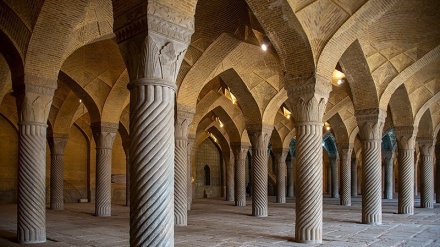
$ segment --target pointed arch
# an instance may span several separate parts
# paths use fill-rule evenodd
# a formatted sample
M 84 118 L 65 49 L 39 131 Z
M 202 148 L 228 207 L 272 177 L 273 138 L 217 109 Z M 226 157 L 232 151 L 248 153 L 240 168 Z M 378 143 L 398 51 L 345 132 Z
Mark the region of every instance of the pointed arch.
M 412 109 L 407 90 L 406 89 L 405 84 L 403 84 L 396 90 L 395 90 L 389 102 L 389 106 L 391 113 L 394 126 L 413 126 L 414 122 Z

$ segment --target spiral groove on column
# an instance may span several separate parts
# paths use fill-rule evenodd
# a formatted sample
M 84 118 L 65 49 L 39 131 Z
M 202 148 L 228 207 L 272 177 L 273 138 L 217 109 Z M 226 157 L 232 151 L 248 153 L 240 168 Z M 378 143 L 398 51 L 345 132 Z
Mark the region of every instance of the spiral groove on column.
M 363 166 L 362 173 L 363 177 L 362 182 L 362 223 L 367 224 L 380 225 L 382 220 L 381 191 L 381 143 L 380 145 L 381 140 L 363 140 Z
M 96 216 L 111 216 L 111 162 L 112 150 L 107 148 L 96 148 L 97 153 L 96 180 L 96 185 L 95 212 Z
M 50 190 L 50 209 L 55 210 L 63 210 L 64 206 L 63 195 L 63 185 L 64 163 L 64 155 L 60 154 L 51 154 L 51 167 Z
M 357 167 L 357 163 L 355 159 L 351 161 L 351 193 L 352 197 L 356 197 L 358 195 L 357 192 L 357 174 L 358 176 Z
M 342 149 L 341 166 L 341 170 L 342 170 L 341 174 L 342 178 L 341 184 L 341 193 L 340 204 L 346 206 L 351 206 L 351 157 L 352 149 L 344 149 L 343 151 Z
M 288 152 L 288 148 L 284 150 L 274 150 L 276 156 L 277 166 L 277 195 L 276 199 L 277 203 L 286 203 L 286 184 L 285 180 L 286 173 L 285 175 L 286 157 Z
M 230 162 L 227 166 L 226 179 L 227 179 L 226 184 L 226 201 L 235 201 L 234 194 L 234 165 L 231 163 Z
M 126 206 L 129 206 L 130 204 L 130 161 L 128 152 L 126 152 Z
M 19 128 L 20 128 L 18 180 L 17 231 L 18 242 L 31 243 L 38 243 L 46 241 L 46 229 L 45 178 L 46 174 L 45 170 L 46 164 L 45 160 L 46 148 L 46 125 L 38 123 L 27 123 L 21 122 Z
M 384 194 L 385 199 L 393 199 L 393 167 L 392 158 L 391 160 L 387 160 L 385 166 L 385 189 Z
M 414 163 L 413 165 L 414 159 L 414 150 L 409 150 L 399 149 L 399 182 L 398 213 L 401 214 L 410 214 L 410 215 L 414 214 Z
M 246 206 L 246 194 L 245 173 L 245 161 L 247 149 L 246 149 L 239 147 L 233 149 L 234 153 L 235 169 L 235 177 L 234 175 L 235 183 L 235 206 Z
M 424 208 L 433 208 L 434 206 L 434 176 L 433 161 L 434 159 L 432 155 L 422 155 L 422 161 L 420 173 L 421 183 L 421 207 Z
M 183 226 L 187 226 L 187 163 L 186 165 L 187 157 L 187 139 L 176 139 L 175 144 L 175 150 L 174 165 L 175 175 L 174 192 L 175 202 L 174 215 L 175 225 Z
M 331 192 L 332 198 L 339 198 L 339 191 L 338 171 L 338 167 L 336 159 L 336 157 L 332 157 L 330 160 L 331 178 Z
M 174 132 L 169 130 L 174 128 L 174 89 L 158 85 L 143 85 L 131 87 L 130 122 L 130 131 L 131 141 L 130 146 L 131 180 L 130 227 L 130 246 L 174 246 L 174 190 Z
M 252 162 L 253 162 L 252 171 L 253 181 L 252 215 L 254 216 L 265 217 L 268 215 L 268 211 L 267 186 L 268 182 L 267 157 L 268 159 L 267 149 L 253 149 Z
M 192 198 L 192 170 L 191 159 L 192 147 L 194 143 L 194 138 L 190 137 L 187 142 L 187 209 L 188 211 L 191 210 Z
M 297 187 L 296 192 L 297 203 L 296 208 L 296 216 L 295 237 L 296 241 L 306 243 L 318 243 L 322 241 L 322 148 L 321 144 L 322 140 L 322 124 L 311 124 L 297 125 L 296 167 L 297 171 L 296 182 Z

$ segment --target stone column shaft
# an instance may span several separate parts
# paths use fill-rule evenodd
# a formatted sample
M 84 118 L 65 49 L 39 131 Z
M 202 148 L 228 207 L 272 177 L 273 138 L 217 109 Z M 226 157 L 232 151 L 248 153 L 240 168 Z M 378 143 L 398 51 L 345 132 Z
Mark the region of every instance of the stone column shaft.
M 287 102 L 289 105 L 295 120 L 295 126 L 297 135 L 295 157 L 295 169 L 296 173 L 295 178 L 296 210 L 295 241 L 302 243 L 322 243 L 322 203 L 323 197 L 322 193 L 323 181 L 322 154 L 322 139 L 323 117 L 330 89 L 325 87 L 329 84 L 324 78 L 312 76 L 307 82 L 301 82 L 301 86 L 292 87 L 288 92 L 289 99 Z
M 422 208 L 434 208 L 434 156 L 435 142 L 434 138 L 419 138 L 418 141 L 420 147 L 421 153 L 421 159 L 422 161 L 420 166 L 421 192 L 421 204 L 420 204 Z
M 352 173 L 351 162 L 352 145 L 353 144 L 349 145 L 340 144 L 341 149 L 340 153 L 341 161 L 341 193 L 340 204 L 343 205 L 347 206 L 351 206 L 351 171 Z
M 362 223 L 367 224 L 378 225 L 382 223 L 382 198 L 381 183 L 382 179 L 381 172 L 381 142 L 383 125 L 385 121 L 386 112 L 380 109 L 368 109 L 366 110 L 357 111 L 355 115 L 359 126 L 362 143 L 362 194 Z
M 235 201 L 234 184 L 234 175 L 235 171 L 234 167 L 234 163 L 231 159 L 227 162 L 225 162 L 227 167 L 226 176 L 226 201 L 230 201 L 234 202 Z
M 327 190 L 326 190 L 329 195 L 333 194 L 332 193 L 332 172 L 331 168 L 332 170 L 330 163 L 329 163 L 327 167 Z
M 246 206 L 246 178 L 245 169 L 246 171 L 245 165 L 246 157 L 249 145 L 245 143 L 231 143 L 231 147 L 234 154 L 235 170 L 235 177 L 234 175 L 235 183 L 235 206 Z
M 294 197 L 294 189 L 293 172 L 293 163 L 294 163 L 293 159 L 289 156 L 286 161 L 287 169 L 287 197 L 291 197 L 290 198 Z
M 385 172 L 384 191 L 384 198 L 387 199 L 393 199 L 393 152 L 391 151 L 386 151 L 388 152 L 382 154 L 384 161 Z
M 331 194 L 332 198 L 339 198 L 339 185 L 338 170 L 338 166 L 337 157 L 336 155 L 330 157 L 330 161 L 331 177 Z
M 96 145 L 96 184 L 95 207 L 95 216 L 111 216 L 111 178 L 112 156 L 112 146 L 117 132 L 118 124 L 114 123 L 107 123 L 101 122 L 99 123 L 92 123 L 92 128 L 95 141 Z
M 436 148 L 435 147 L 436 151 L 436 173 L 435 175 L 436 177 L 435 182 L 436 180 L 435 189 L 436 199 L 436 203 L 440 203 L 440 145 L 437 141 Z
M 68 138 L 67 135 L 60 135 L 54 134 L 54 136 L 48 139 L 51 152 L 51 158 L 50 195 L 50 209 L 55 210 L 63 210 L 64 206 L 63 180 L 64 174 L 64 149 L 67 143 Z
M 191 136 L 188 137 L 187 152 L 187 209 L 188 211 L 191 210 L 192 200 L 192 167 L 191 160 L 192 148 L 194 143 L 195 137 Z
M 358 195 L 357 192 L 357 177 L 358 173 L 357 168 L 357 163 L 356 159 L 352 159 L 351 162 L 351 174 L 352 172 L 351 179 L 351 193 L 352 197 L 356 197 Z
M 286 175 L 285 173 L 286 159 L 289 149 L 274 149 L 277 165 L 277 193 L 276 202 L 279 203 L 286 203 L 286 184 L 285 180 Z
M 129 152 L 126 152 L 126 206 L 130 206 L 130 163 Z
M 51 105 L 53 96 L 55 89 L 26 83 L 25 89 L 21 92 L 17 91 L 17 104 L 19 111 L 19 133 L 18 162 L 17 227 L 17 239 L 19 243 L 40 243 L 46 241 L 46 202 L 45 198 L 46 194 L 46 142 L 47 120 Z
M 174 196 L 175 200 L 174 204 L 174 221 L 175 225 L 182 226 L 187 226 L 187 205 L 188 207 L 187 198 L 187 180 L 188 178 L 187 171 L 188 149 L 187 151 L 188 137 L 188 127 L 192 120 L 194 113 L 191 111 L 186 110 L 182 110 L 183 106 L 178 105 L 177 116 L 175 123 L 175 146 L 174 169 L 175 174 L 174 175 L 175 180 L 174 187 Z
M 252 191 L 252 216 L 265 217 L 268 215 L 268 166 L 267 168 L 268 160 L 268 146 L 271 134 L 273 127 L 265 126 L 260 129 L 257 127 L 250 126 L 248 130 L 249 138 L 251 142 L 252 146 L 252 184 L 253 182 Z

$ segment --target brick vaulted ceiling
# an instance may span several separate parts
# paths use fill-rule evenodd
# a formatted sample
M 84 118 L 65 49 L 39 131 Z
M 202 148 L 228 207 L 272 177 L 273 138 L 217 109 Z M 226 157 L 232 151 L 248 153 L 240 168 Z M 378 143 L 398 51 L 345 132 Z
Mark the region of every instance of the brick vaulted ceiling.
M 177 104 L 196 110 L 196 115 L 190 129 L 192 135 L 216 125 L 216 116 L 226 125 L 225 134 L 229 141 L 247 141 L 246 124 L 259 122 L 274 125 L 286 148 L 295 134 L 293 118 L 287 119 L 283 113 L 284 103 L 287 99 L 285 74 L 317 73 L 332 82 L 331 74 L 335 68 L 345 73 L 347 83 L 340 85 L 333 83 L 324 119 L 336 127 L 331 130 L 336 138 L 352 139 L 357 127 L 354 110 L 378 107 L 388 110 L 387 121 L 391 127 L 412 124 L 438 129 L 440 122 L 440 3 L 436 0 L 352 0 L 348 1 L 332 0 L 271 1 L 255 0 L 209 0 L 187 1 L 177 4 L 167 0 L 156 0 L 157 3 L 187 15 L 194 14 L 195 30 L 177 78 Z M 18 120 L 13 92 L 15 79 L 23 74 L 58 85 L 48 120 L 54 131 L 65 132 L 76 122 L 79 127 L 98 121 L 113 122 L 128 126 L 129 93 L 126 87 L 129 77 L 113 33 L 114 16 L 119 16 L 124 7 L 118 2 L 99 0 L 69 1 L 21 1 L 1 0 L 0 5 L 0 115 L 15 126 Z M 263 42 L 270 45 L 265 53 L 259 48 Z M 232 104 L 230 92 L 237 98 L 237 104 Z

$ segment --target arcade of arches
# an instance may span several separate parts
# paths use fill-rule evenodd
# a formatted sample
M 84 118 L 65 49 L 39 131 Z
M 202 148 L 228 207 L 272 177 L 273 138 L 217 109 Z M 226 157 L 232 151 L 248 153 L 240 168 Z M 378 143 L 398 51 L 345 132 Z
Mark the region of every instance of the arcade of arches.
M 271 218 L 268 196 L 275 196 L 277 203 L 286 203 L 286 198 L 295 198 L 294 241 L 302 243 L 321 243 L 323 239 L 323 194 L 339 199 L 340 207 L 351 207 L 353 197 L 363 197 L 359 222 L 372 225 L 382 225 L 382 199 L 397 199 L 395 213 L 411 216 L 417 212 L 414 198 L 420 198 L 420 208 L 433 208 L 440 195 L 439 170 L 440 145 L 437 141 L 440 125 L 440 0 L 365 0 L 351 1 L 329 0 L 274 1 L 252 0 L 131 0 L 80 0 L 1 0 L 0 5 L 0 155 L 0 204 L 17 204 L 17 241 L 21 243 L 46 242 L 46 210 L 63 210 L 66 203 L 84 202 L 93 204 L 95 216 L 111 216 L 113 204 L 126 204 L 130 209 L 130 246 L 174 246 L 174 225 L 186 227 L 192 202 L 200 198 L 222 197 L 238 208 L 251 203 L 251 216 Z

